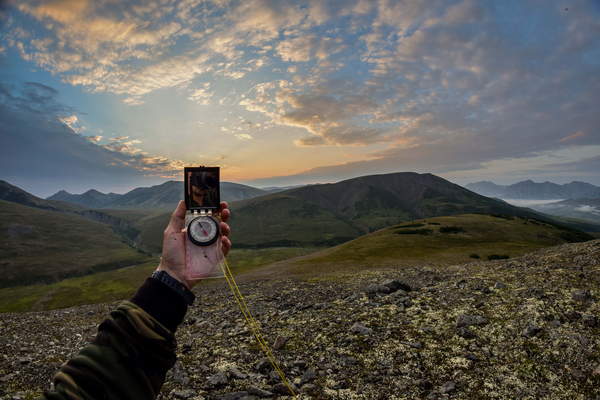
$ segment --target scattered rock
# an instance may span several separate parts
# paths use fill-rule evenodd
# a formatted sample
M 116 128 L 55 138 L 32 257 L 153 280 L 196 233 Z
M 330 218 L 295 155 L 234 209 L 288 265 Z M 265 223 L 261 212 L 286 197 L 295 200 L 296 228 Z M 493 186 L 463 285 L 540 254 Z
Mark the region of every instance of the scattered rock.
M 419 380 L 415 381 L 415 384 L 421 389 L 425 391 L 429 391 L 433 388 L 433 384 L 428 380 L 422 379 L 423 380 Z
M 594 370 L 592 372 L 592 376 L 596 377 L 600 377 L 600 364 L 598 364 Z
M 308 383 L 310 384 L 306 384 L 301 387 L 301 392 L 309 395 L 314 396 L 318 394 L 318 388 L 316 385 L 312 384 Z
M 227 393 L 219 397 L 220 400 L 239 400 L 247 398 L 249 394 L 249 392 L 245 391 L 237 391 L 239 392 L 235 392 Z
M 407 292 L 411 291 L 412 289 L 409 285 L 399 280 L 394 279 L 392 280 L 388 280 L 382 283 L 382 285 L 388 287 L 390 291 L 390 292 L 394 292 L 400 290 Z
M 289 340 L 291 338 L 284 336 L 277 336 L 277 337 L 273 345 L 273 349 L 275 350 L 279 350 L 282 349 Z
M 502 282 L 496 282 L 494 285 L 494 289 L 503 289 L 507 287 L 507 285 Z
M 283 383 L 278 383 L 273 386 L 273 392 L 277 394 L 286 395 L 291 395 L 289 388 Z M 292 388 L 295 393 L 297 390 L 293 384 L 291 384 Z
M 268 376 L 269 378 L 269 383 L 273 384 L 281 381 L 281 379 L 278 373 L 279 372 L 273 371 L 270 372 Z
M 457 335 L 466 339 L 475 339 L 477 336 L 467 327 L 465 327 L 461 326 L 456 329 Z
M 353 324 L 351 328 L 350 327 L 351 332 L 361 335 L 368 335 L 372 334 L 373 330 L 370 328 L 368 328 L 358 322 Z
M 249 376 L 248 375 L 241 372 L 238 368 L 234 366 L 235 367 L 230 367 L 228 371 L 231 376 L 232 377 L 236 379 L 245 379 Z
M 452 392 L 456 389 L 456 385 L 455 382 L 451 381 L 449 381 L 445 383 L 439 388 L 439 392 L 442 394 L 444 394 Z
M 22 357 L 24 358 L 19 358 L 18 363 L 21 365 L 25 365 L 31 363 L 32 359 L 28 357 Z
M 367 286 L 364 291 L 368 294 L 372 295 L 379 294 L 388 294 L 392 292 L 389 287 L 379 284 L 374 284 Z
M 312 381 L 316 378 L 317 374 L 316 373 L 313 369 L 307 369 L 303 374 L 300 381 L 300 384 L 303 385 Z
M 542 328 L 532 323 L 531 323 L 523 330 L 523 335 L 527 337 L 534 337 L 536 336 L 542 332 Z
M 271 397 L 273 396 L 273 393 L 269 391 L 259 388 L 255 386 L 249 386 L 247 390 L 248 393 L 262 398 Z
M 295 367 L 300 369 L 303 370 L 305 369 L 307 365 L 306 361 L 302 360 L 295 360 L 292 365 Z
M 460 328 L 461 327 L 476 326 L 480 326 L 488 323 L 488 319 L 482 316 L 466 314 L 462 314 L 457 317 L 456 326 Z
M 172 390 L 171 395 L 177 399 L 188 399 L 194 396 L 195 392 L 193 390 L 187 389 L 183 389 L 185 390 Z
M 255 367 L 257 371 L 263 374 L 265 374 L 273 370 L 273 367 L 269 360 L 265 358 L 266 359 L 261 359 L 256 365 L 256 367 Z
M 593 328 L 599 326 L 598 316 L 597 318 L 595 315 L 589 314 L 584 314 L 582 318 L 582 322 L 586 327 Z
M 579 302 L 586 302 L 592 300 L 593 298 L 589 290 L 574 290 L 572 294 L 572 299 Z
M 564 317 L 566 321 L 573 322 L 578 320 L 582 318 L 582 314 L 576 311 L 572 311 L 564 314 Z
M 207 380 L 208 384 L 212 386 L 212 387 L 216 387 L 226 385 L 228 382 L 228 378 L 226 374 L 222 372 L 219 372 L 215 374 L 208 377 Z

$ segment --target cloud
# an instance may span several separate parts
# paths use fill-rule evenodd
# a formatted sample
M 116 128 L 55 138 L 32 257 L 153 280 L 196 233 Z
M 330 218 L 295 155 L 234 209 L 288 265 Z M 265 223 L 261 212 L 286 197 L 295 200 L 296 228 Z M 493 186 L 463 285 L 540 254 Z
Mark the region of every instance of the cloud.
M 571 142 L 576 141 L 576 140 L 585 136 L 587 135 L 583 132 L 579 131 L 571 134 L 562 138 L 558 141 L 563 142 Z
M 254 138 L 249 134 L 245 133 L 244 133 L 239 133 L 234 135 L 235 137 L 241 140 L 250 140 Z
M 600 215 L 600 209 L 597 208 L 593 206 L 587 205 L 584 205 L 577 207 L 573 210 L 577 211 L 591 213 Z
M 148 154 L 138 147 L 141 142 L 128 136 L 120 136 L 108 139 L 102 144 L 102 136 L 83 136 L 77 128 L 79 120 L 75 114 L 60 115 L 66 111 L 73 112 L 67 107 L 61 106 L 56 99 L 58 92 L 53 88 L 34 82 L 29 82 L 20 86 L 15 84 L 9 85 L 0 83 L 0 167 L 3 179 L 21 183 L 39 193 L 48 193 L 57 190 L 56 183 L 58 179 L 73 187 L 90 187 L 97 184 L 113 187 L 120 185 L 131 185 L 145 180 L 162 178 L 179 174 L 184 162 Z
M 210 104 L 210 99 L 214 96 L 214 92 L 210 91 L 210 83 L 206 82 L 199 88 L 192 91 L 188 99 L 202 105 L 206 105 Z
M 157 2 L 67 1 L 40 2 L 27 0 L 18 3 L 6 44 L 71 85 L 81 85 L 91 91 L 117 94 L 129 105 L 142 105 L 149 94 L 165 88 L 175 88 L 196 103 L 227 107 L 263 124 L 250 129 L 238 121 L 223 127 L 225 133 L 243 139 L 259 137 L 260 131 L 276 125 L 299 146 L 361 146 L 365 149 L 343 165 L 324 165 L 308 172 L 312 176 L 341 175 L 386 169 L 429 170 L 440 172 L 482 170 L 497 161 L 535 158 L 565 149 L 600 145 L 600 115 L 595 109 L 600 102 L 599 11 L 593 2 L 579 2 L 568 10 L 554 3 L 542 8 L 534 1 L 524 1 L 505 6 L 471 0 L 449 1 L 442 0 L 316 1 L 278 1 L 274 0 Z M 141 144 L 115 143 L 111 150 L 142 158 Z M 29 107 L 36 108 L 36 96 L 53 96 L 45 88 L 32 86 Z M 595 164 L 590 160 L 577 163 L 571 159 L 560 167 L 575 171 Z M 35 30 L 19 20 L 39 21 Z M 61 115 L 74 115 L 66 109 Z
M 74 133 L 78 133 L 79 134 L 86 129 L 85 128 L 85 127 L 81 125 L 79 120 L 77 116 L 73 114 L 68 116 L 58 118 L 61 122 L 69 127 Z
M 43 68 L 60 75 L 65 82 L 86 87 L 93 92 L 107 92 L 123 95 L 125 104 L 138 105 L 143 104 L 145 95 L 159 89 L 189 85 L 197 76 L 210 72 L 235 80 L 243 78 L 247 73 L 263 66 L 264 60 L 245 57 L 246 51 L 241 49 L 249 44 L 257 46 L 276 37 L 279 30 L 291 27 L 301 22 L 306 14 L 300 7 L 282 2 L 257 0 L 240 2 L 232 6 L 225 2 L 198 1 L 162 2 L 128 2 L 116 4 L 112 1 L 62 0 L 41 3 L 31 0 L 24 0 L 15 6 L 21 13 L 37 20 L 46 28 L 49 35 L 39 39 L 30 39 L 35 33 L 18 26 L 8 37 L 8 42 L 19 51 L 24 59 L 33 61 Z
M 585 172 L 597 174 L 600 169 L 600 156 L 594 156 L 585 158 L 575 161 L 571 161 L 556 163 L 550 163 L 543 166 L 544 168 L 553 170 L 558 171 L 567 171 L 583 173 Z M 597 149 L 600 150 L 600 146 L 596 146 Z

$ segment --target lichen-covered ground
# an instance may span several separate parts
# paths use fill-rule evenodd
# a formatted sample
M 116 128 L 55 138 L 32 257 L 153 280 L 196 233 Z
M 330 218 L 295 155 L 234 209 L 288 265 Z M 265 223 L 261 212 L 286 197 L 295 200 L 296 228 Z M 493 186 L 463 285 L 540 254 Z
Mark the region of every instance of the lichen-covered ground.
M 442 267 L 424 265 L 303 280 L 244 281 L 240 286 L 264 332 L 287 374 L 305 398 L 338 399 L 600 399 L 600 240 L 548 248 L 516 259 Z M 179 361 L 169 374 L 161 395 L 162 399 L 247 399 L 285 397 L 281 386 L 258 349 L 225 285 L 198 288 L 197 302 L 178 331 Z M 48 386 L 52 375 L 61 364 L 93 337 L 98 324 L 115 304 L 103 304 L 40 313 L 0 314 L 0 399 L 32 398 Z

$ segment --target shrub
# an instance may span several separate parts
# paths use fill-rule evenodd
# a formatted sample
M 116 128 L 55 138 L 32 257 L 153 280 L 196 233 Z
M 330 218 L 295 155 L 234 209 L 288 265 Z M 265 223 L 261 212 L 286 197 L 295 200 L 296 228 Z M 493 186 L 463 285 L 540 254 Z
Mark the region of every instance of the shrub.
M 428 235 L 434 232 L 430 229 L 407 229 L 405 230 L 398 230 L 394 232 L 397 234 L 413 234 Z
M 493 213 L 495 214 L 490 214 L 491 216 L 502 219 L 511 220 L 513 219 L 513 217 L 508 215 L 501 214 L 497 214 Z
M 440 223 L 436 222 L 431 222 L 428 224 L 433 225 L 440 225 Z
M 396 226 L 399 228 L 416 228 L 425 226 L 425 224 L 423 223 L 411 223 L 413 224 L 400 225 Z
M 503 255 L 491 254 L 493 255 L 488 255 L 488 260 L 494 260 L 507 259 L 510 257 L 507 255 Z
M 456 226 L 443 226 L 439 228 L 440 233 L 458 233 L 465 232 L 464 228 Z
M 471 258 L 476 259 L 480 259 L 480 256 L 478 254 L 474 253 L 473 253 L 468 256 Z

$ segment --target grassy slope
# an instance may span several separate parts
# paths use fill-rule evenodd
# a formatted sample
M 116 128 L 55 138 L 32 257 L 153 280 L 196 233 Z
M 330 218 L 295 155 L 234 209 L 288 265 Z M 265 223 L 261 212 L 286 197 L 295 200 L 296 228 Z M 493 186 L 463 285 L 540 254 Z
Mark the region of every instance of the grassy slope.
M 41 284 L 0 289 L 0 312 L 16 312 L 53 309 L 85 304 L 100 303 L 129 298 L 145 279 L 157 267 L 158 259 L 153 260 L 142 264 L 110 271 L 102 272 L 80 277 L 67 279 L 53 284 L 45 285 Z M 235 274 L 241 273 L 266 264 L 281 260 L 303 255 L 316 250 L 312 248 L 275 248 L 258 250 L 242 249 L 234 249 L 228 257 L 229 264 Z
M 293 261 L 288 265 L 290 274 L 313 274 L 317 271 L 325 272 L 346 271 L 373 267 L 427 262 L 440 265 L 469 262 L 475 260 L 469 256 L 475 254 L 484 259 L 491 255 L 506 255 L 512 257 L 541 248 L 567 242 L 585 240 L 589 237 L 534 220 L 515 217 L 511 219 L 475 214 L 465 214 L 456 216 L 438 217 L 404 223 L 369 234 L 327 250 Z M 465 230 L 460 233 L 440 233 L 440 227 L 455 226 Z M 408 231 L 428 228 L 433 233 L 427 234 L 400 234 L 396 232 Z M 409 226 L 422 224 L 422 226 Z
M 3 276 L 1 286 L 46 281 L 55 281 L 64 277 L 138 263 L 148 258 L 121 241 L 109 226 L 72 214 L 38 209 L 0 200 L 0 231 L 3 237 L 3 243 L 0 249 L 0 272 Z

